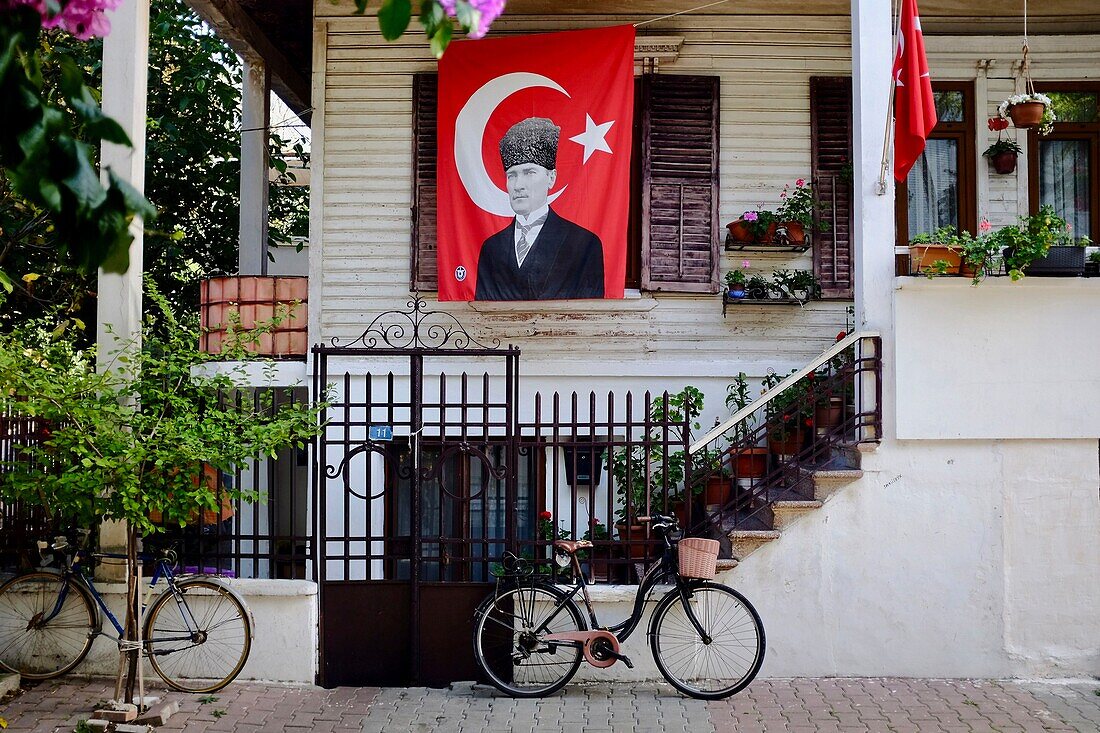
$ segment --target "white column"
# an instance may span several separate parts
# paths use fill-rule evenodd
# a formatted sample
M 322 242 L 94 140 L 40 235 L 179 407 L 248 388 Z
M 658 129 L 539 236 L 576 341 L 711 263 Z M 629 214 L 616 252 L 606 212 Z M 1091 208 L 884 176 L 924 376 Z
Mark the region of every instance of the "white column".
M 266 147 L 269 123 L 269 98 L 270 76 L 265 64 L 260 59 L 245 59 L 242 77 L 242 111 L 240 205 L 239 275 L 261 275 L 267 273 L 268 170 Z
M 102 106 L 105 113 L 120 124 L 131 140 L 132 148 L 104 142 L 101 152 L 101 167 L 104 179 L 108 168 L 140 192 L 144 192 L 146 107 L 148 66 L 149 0 L 124 0 L 109 17 L 113 29 L 103 42 L 102 75 L 103 79 Z M 140 349 L 143 264 L 143 221 L 136 216 L 130 227 L 133 238 L 129 251 L 129 269 L 120 275 L 99 270 L 97 293 L 97 367 L 101 372 L 111 367 L 114 353 L 123 348 Z M 126 527 L 123 523 L 107 522 L 100 527 L 100 545 L 104 550 L 117 551 L 126 547 Z M 100 576 L 120 581 L 124 576 L 121 566 L 103 566 L 99 570 Z
M 149 18 L 149 0 L 124 0 L 109 17 L 112 27 L 103 44 L 102 74 L 103 78 L 102 109 L 120 124 L 131 140 L 132 148 L 104 142 L 101 153 L 101 165 L 104 181 L 108 168 L 139 191 L 144 192 L 146 103 L 147 93 Z M 97 307 L 97 342 L 99 346 L 99 368 L 103 370 L 118 347 L 133 340 L 140 344 L 143 262 L 143 221 L 136 216 L 130 227 L 133 238 L 129 253 L 129 269 L 123 275 L 99 271 Z
M 894 435 L 894 371 L 893 360 L 894 320 L 893 311 L 895 223 L 892 166 L 888 167 L 885 193 L 879 191 L 879 182 L 883 145 L 888 127 L 887 118 L 890 95 L 893 91 L 891 68 L 893 59 L 891 3 L 880 0 L 852 0 L 852 41 L 854 189 L 856 193 L 853 214 L 853 247 L 855 282 L 855 329 L 879 331 L 883 338 L 883 430 L 886 437 Z

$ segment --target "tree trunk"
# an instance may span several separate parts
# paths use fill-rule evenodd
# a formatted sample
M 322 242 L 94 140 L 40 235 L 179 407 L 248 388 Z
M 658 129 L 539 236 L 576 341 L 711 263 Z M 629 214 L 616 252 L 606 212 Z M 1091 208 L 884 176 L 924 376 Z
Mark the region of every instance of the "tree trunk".
M 127 548 L 126 571 L 127 598 L 125 618 L 123 625 L 123 641 L 127 642 L 120 651 L 119 669 L 116 685 L 116 700 L 123 703 L 131 703 L 135 697 L 135 687 L 140 659 L 140 649 L 136 645 L 138 638 L 138 625 L 141 619 L 140 600 L 140 590 L 138 586 L 138 569 L 137 550 L 138 538 L 136 530 L 132 526 L 127 528 Z

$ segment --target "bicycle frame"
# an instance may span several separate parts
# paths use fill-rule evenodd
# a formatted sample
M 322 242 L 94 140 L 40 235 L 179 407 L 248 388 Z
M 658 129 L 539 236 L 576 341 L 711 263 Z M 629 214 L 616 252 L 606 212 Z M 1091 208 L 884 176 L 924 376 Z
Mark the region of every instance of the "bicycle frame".
M 137 556 L 140 561 L 155 561 L 154 573 L 148 585 L 151 589 L 161 577 L 165 578 L 169 591 L 173 592 L 181 609 L 181 614 L 188 627 L 188 636 L 164 637 L 160 641 L 186 641 L 191 639 L 197 625 L 185 601 L 179 594 L 171 566 L 165 558 L 152 556 L 142 553 Z M 86 553 L 81 551 L 76 554 L 74 563 L 60 571 L 62 579 L 71 579 L 88 590 L 102 613 L 110 622 L 116 632 L 116 640 L 120 640 L 124 633 L 123 626 L 107 605 L 91 577 L 86 576 L 80 571 Z M 62 586 L 54 607 L 48 616 L 41 621 L 46 624 L 60 613 L 69 592 L 69 587 L 67 583 Z M 95 557 L 118 559 L 126 559 L 127 555 L 110 553 L 95 553 Z M 102 630 L 102 615 L 97 620 L 96 635 L 106 635 Z M 149 605 L 142 602 L 142 616 Z
M 689 602 L 695 583 L 690 583 L 680 576 L 672 551 L 673 545 L 666 534 L 663 538 L 664 545 L 660 560 L 649 568 L 640 579 L 632 610 L 629 616 L 621 622 L 605 628 L 622 644 L 630 637 L 640 624 L 644 615 L 644 607 L 650 593 L 662 580 L 672 577 L 684 603 L 686 615 L 702 639 L 709 643 L 710 638 L 697 618 Z M 550 615 L 534 632 L 543 633 L 562 609 L 580 592 L 593 630 L 603 629 L 594 611 L 588 589 L 588 584 L 577 557 L 572 555 L 574 576 L 577 580 L 570 591 L 561 598 Z

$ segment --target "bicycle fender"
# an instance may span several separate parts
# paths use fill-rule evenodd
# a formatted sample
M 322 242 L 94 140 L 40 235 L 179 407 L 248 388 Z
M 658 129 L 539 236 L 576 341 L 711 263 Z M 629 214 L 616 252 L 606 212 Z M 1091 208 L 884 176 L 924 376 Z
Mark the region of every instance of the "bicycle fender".
M 217 586 L 223 589 L 239 602 L 248 614 L 249 620 L 250 640 L 254 640 L 256 624 L 253 612 L 251 608 L 241 594 L 227 582 L 223 579 L 217 576 L 211 576 L 201 575 L 192 577 L 195 579 L 199 579 Z M 170 593 L 170 589 L 166 591 Z

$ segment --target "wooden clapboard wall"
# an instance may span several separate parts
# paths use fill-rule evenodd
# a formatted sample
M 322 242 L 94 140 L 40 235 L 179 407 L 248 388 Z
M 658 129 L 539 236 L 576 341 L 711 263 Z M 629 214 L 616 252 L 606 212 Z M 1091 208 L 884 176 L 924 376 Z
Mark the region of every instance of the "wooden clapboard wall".
M 414 230 L 434 225 L 434 215 L 414 193 L 413 150 L 414 130 L 413 95 L 428 92 L 413 82 L 416 73 L 434 71 L 435 65 L 419 37 L 389 45 L 380 38 L 374 18 L 323 17 L 335 11 L 320 4 L 317 13 L 327 29 L 323 81 L 324 151 L 313 150 L 323 169 L 321 243 L 310 243 L 321 260 L 320 332 L 315 339 L 356 336 L 376 312 L 403 305 L 418 264 L 410 247 Z M 565 375 L 576 374 L 675 377 L 680 383 L 696 377 L 725 378 L 743 369 L 752 375 L 802 364 L 828 346 L 845 324 L 844 302 L 815 302 L 803 309 L 760 306 L 740 309 L 723 320 L 719 296 L 708 292 L 668 293 L 645 289 L 622 301 L 491 304 L 440 304 L 481 335 L 490 335 L 523 348 L 525 374 Z M 809 87 L 811 76 L 850 74 L 849 17 L 815 17 L 810 28 L 804 19 L 697 15 L 657 23 L 649 32 L 685 36 L 679 60 L 661 64 L 661 73 L 719 78 L 718 194 L 708 199 L 718 212 L 711 218 L 716 237 L 724 237 L 724 225 L 748 208 L 777 207 L 783 185 L 811 174 Z M 608 25 L 622 18 L 505 16 L 493 33 L 526 33 Z M 811 255 L 725 253 L 719 249 L 719 276 L 748 258 L 752 270 L 813 267 Z M 650 263 L 648 287 L 658 288 L 665 263 Z M 418 149 L 417 168 L 429 165 L 430 150 Z M 699 269 L 700 291 L 710 290 L 709 273 Z M 705 202 L 708 182 L 696 181 L 701 187 L 690 193 Z M 418 285 L 428 291 L 428 282 L 418 277 Z M 702 218 L 688 227 L 706 226 Z

